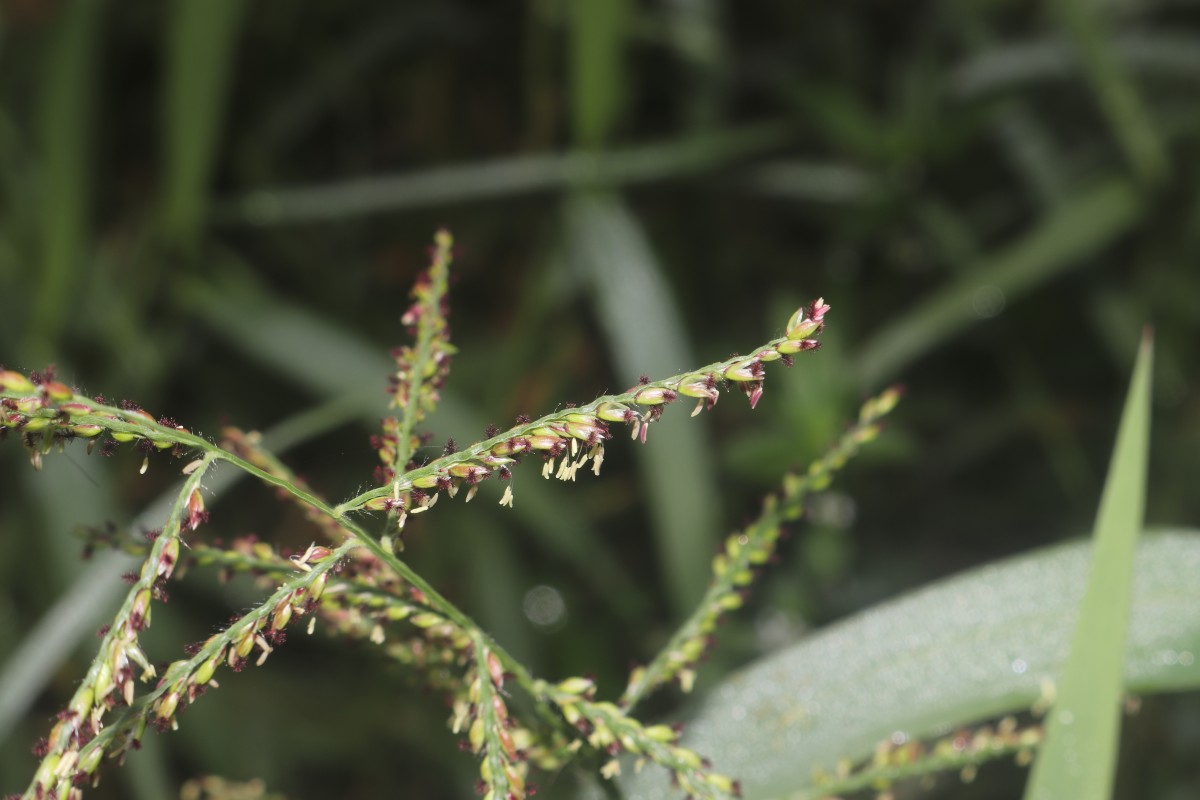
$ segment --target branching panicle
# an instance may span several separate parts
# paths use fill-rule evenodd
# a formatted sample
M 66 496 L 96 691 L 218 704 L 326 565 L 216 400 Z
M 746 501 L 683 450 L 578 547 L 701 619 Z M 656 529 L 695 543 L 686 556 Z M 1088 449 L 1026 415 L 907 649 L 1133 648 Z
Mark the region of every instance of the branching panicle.
M 529 765 L 557 770 L 584 748 L 612 756 L 602 771 L 607 778 L 618 772 L 620 751 L 668 769 L 681 790 L 696 798 L 731 798 L 741 794 L 737 782 L 711 770 L 706 760 L 678 743 L 679 730 L 663 725 L 643 725 L 629 711 L 649 691 L 674 679 L 688 686 L 692 667 L 709 643 L 717 617 L 740 605 L 753 569 L 771 557 L 781 522 L 798 517 L 805 493 L 823 486 L 859 445 L 876 436 L 878 420 L 896 401 L 890 392 L 866 405 L 857 424 L 805 473 L 786 477 L 780 494 L 769 497 L 759 519 L 731 538 L 714 563 L 714 580 L 702 605 L 649 667 L 635 672 L 619 704 L 597 701 L 591 680 L 577 677 L 553 684 L 538 679 L 394 553 L 392 537 L 408 516 L 430 510 L 442 495 L 473 497 L 480 483 L 494 476 L 507 481 L 518 462 L 531 455 L 541 456 L 544 476 L 572 482 L 585 466 L 599 475 L 606 444 L 622 424 L 642 443 L 667 406 L 684 397 L 696 401 L 692 416 L 713 408 L 723 390 L 736 385 L 754 407 L 762 397 L 767 364 L 815 349 L 829 306 L 818 300 L 793 314 L 781 336 L 746 354 L 657 381 L 645 376 L 629 391 L 562 408 L 537 420 L 522 415 L 507 432 L 489 424 L 484 440 L 464 448 L 448 440 L 440 458 L 417 464 L 414 455 L 426 436 L 415 429 L 435 409 L 455 351 L 449 340 L 446 299 L 453 240 L 444 230 L 436 237 L 429 268 L 418 279 L 402 321 L 415 340 L 392 351 L 396 367 L 387 389 L 396 415 L 387 417 L 371 444 L 379 452 L 381 486 L 332 507 L 264 446 L 259 434 L 226 427 L 219 446 L 126 400 L 115 406 L 73 390 L 56 379 L 53 368 L 28 376 L 0 368 L 0 437 L 12 431 L 28 449 L 35 469 L 46 455 L 78 438 L 106 453 L 125 443 L 144 451 L 143 472 L 153 452 L 195 453 L 162 530 L 141 537 L 109 526 L 88 532 L 85 550 L 112 545 L 143 557 L 120 611 L 102 630 L 98 653 L 74 696 L 36 752 L 41 761 L 24 799 L 77 798 L 97 779 L 98 765 L 138 746 L 146 728 L 174 729 L 182 712 L 217 682 L 217 671 L 262 664 L 286 638 L 290 624 L 306 616 L 330 632 L 370 643 L 388 657 L 415 668 L 427 685 L 447 694 L 454 710 L 450 725 L 479 759 L 481 794 L 492 800 L 517 800 L 533 794 Z M 184 656 L 158 674 L 140 648 L 139 635 L 151 623 L 152 603 L 167 601 L 166 581 L 191 564 L 253 575 L 267 596 L 208 638 L 184 647 Z M 235 538 L 227 545 L 182 540 L 209 518 L 200 483 L 219 460 L 248 473 L 296 503 L 321 530 L 321 542 L 290 558 L 251 536 Z M 380 510 L 388 515 L 384 536 L 372 536 L 348 513 Z M 523 722 L 509 707 L 509 691 L 521 689 L 533 700 L 533 713 Z M 156 677 L 154 688 L 138 689 L 137 682 Z M 500 504 L 514 502 L 510 483 Z

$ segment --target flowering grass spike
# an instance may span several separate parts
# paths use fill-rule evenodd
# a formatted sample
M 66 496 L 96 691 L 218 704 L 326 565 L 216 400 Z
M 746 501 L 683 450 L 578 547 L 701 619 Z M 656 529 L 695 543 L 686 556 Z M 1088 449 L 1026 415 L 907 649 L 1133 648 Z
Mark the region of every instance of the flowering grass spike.
M 675 679 L 686 686 L 719 616 L 737 607 L 756 567 L 771 555 L 782 522 L 798 517 L 804 494 L 827 483 L 833 472 L 878 431 L 877 421 L 896 401 L 890 392 L 867 404 L 857 424 L 809 472 L 786 477 L 781 491 L 767 499 L 760 519 L 732 537 L 714 564 L 713 584 L 700 607 L 649 666 L 634 672 L 619 703 L 597 700 L 594 680 L 576 676 L 552 683 L 534 675 L 396 554 L 394 537 L 409 515 L 430 511 L 441 496 L 473 498 L 481 481 L 508 478 L 523 459 L 540 458 L 542 476 L 570 483 L 585 469 L 599 477 L 608 445 L 621 425 L 642 444 L 667 408 L 681 398 L 696 401 L 692 416 L 713 408 L 724 390 L 737 387 L 754 407 L 761 401 L 770 363 L 791 366 L 794 355 L 815 350 L 830 307 L 819 299 L 793 314 L 780 337 L 741 355 L 551 413 L 502 431 L 490 426 L 485 439 L 462 448 L 449 441 L 440 457 L 423 465 L 411 460 L 423 437 L 418 427 L 436 408 L 455 350 L 449 339 L 446 299 L 453 242 L 442 230 L 402 320 L 414 341 L 394 350 L 395 369 L 387 386 L 391 410 L 373 444 L 380 457 L 379 486 L 333 506 L 264 447 L 260 435 L 227 426 L 218 445 L 132 403 L 87 397 L 57 380 L 53 369 L 29 375 L 0 368 L 0 437 L 11 435 L 27 447 L 33 467 L 78 439 L 106 454 L 125 444 L 143 452 L 142 472 L 156 451 L 183 458 L 181 487 L 160 530 L 144 538 L 109 527 L 90 532 L 84 550 L 117 546 L 142 558 L 119 610 L 102 632 L 96 656 L 48 735 L 34 748 L 40 761 L 22 797 L 26 800 L 77 800 L 99 780 L 101 763 L 118 761 L 139 745 L 148 727 L 164 733 L 178 727 L 182 712 L 219 684 L 222 672 L 262 666 L 298 624 L 310 634 L 320 629 L 363 644 L 412 669 L 425 685 L 444 695 L 451 710 L 450 726 L 478 760 L 479 793 L 490 800 L 519 800 L 533 794 L 532 769 L 556 771 L 586 751 L 599 760 L 602 779 L 617 775 L 621 751 L 664 768 L 681 791 L 696 798 L 729 798 L 739 795 L 738 781 L 714 771 L 703 757 L 680 745 L 674 727 L 644 724 L 631 713 L 648 692 Z M 254 575 L 261 599 L 164 667 L 155 667 L 142 649 L 140 635 L 151 623 L 154 603 L 167 601 L 166 584 L 194 567 Z M 220 546 L 191 536 L 210 517 L 203 482 L 219 462 L 247 473 L 299 506 L 316 529 L 312 545 L 291 554 L 250 536 L 236 536 Z M 385 514 L 374 535 L 360 522 L 369 511 Z M 509 482 L 499 504 L 512 507 L 515 498 Z M 529 702 L 512 703 L 515 692 Z

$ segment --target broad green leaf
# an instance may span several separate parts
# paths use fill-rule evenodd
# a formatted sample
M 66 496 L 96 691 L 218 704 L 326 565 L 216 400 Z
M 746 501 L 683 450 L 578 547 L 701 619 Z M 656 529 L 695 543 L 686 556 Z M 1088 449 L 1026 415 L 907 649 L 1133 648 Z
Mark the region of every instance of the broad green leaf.
M 1090 543 L 1078 542 L 1034 552 L 958 575 L 864 612 L 747 667 L 726 680 L 705 699 L 687 723 L 683 744 L 711 758 L 718 771 L 742 779 L 746 800 L 784 797 L 798 791 L 820 796 L 811 784 L 814 768 L 832 771 L 840 758 L 868 758 L 877 743 L 892 737 L 927 737 L 994 716 L 1030 708 L 1061 671 L 1088 569 Z M 1134 692 L 1162 692 L 1200 687 L 1200 547 L 1200 531 L 1171 531 L 1143 537 L 1134 560 L 1133 599 L 1125 658 L 1125 687 Z M 644 800 L 673 797 L 666 773 L 646 767 L 638 774 L 624 769 L 626 798 Z
M 1133 558 L 1138 534 L 1143 524 L 1150 425 L 1152 341 L 1148 333 L 1143 339 L 1120 426 L 1096 522 L 1090 572 L 1066 664 L 1057 685 L 1057 699 L 1047 724 L 1046 740 L 1036 760 L 1025 796 L 1029 800 L 1049 800 L 1065 797 L 1103 798 L 1110 796 L 1116 763 L 1122 688 L 1122 664 L 1130 606 Z

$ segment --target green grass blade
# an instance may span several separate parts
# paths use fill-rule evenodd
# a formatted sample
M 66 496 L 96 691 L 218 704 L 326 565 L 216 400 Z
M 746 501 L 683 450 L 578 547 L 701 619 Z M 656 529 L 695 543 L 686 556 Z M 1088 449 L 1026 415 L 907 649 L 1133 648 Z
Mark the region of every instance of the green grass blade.
M 1113 38 L 1107 30 L 1102 17 L 1107 11 L 1089 0 L 1067 0 L 1055 5 L 1082 61 L 1087 78 L 1119 142 L 1135 171 L 1142 180 L 1152 182 L 1160 181 L 1169 169 L 1167 152 L 1133 82 L 1118 55 Z
M 286 188 L 263 188 L 226 202 L 215 209 L 219 220 L 226 223 L 270 226 L 319 221 L 330 221 L 409 208 L 423 208 L 455 203 L 504 198 L 583 185 L 617 185 L 650 182 L 696 175 L 786 143 L 789 129 L 781 123 L 764 123 L 602 153 L 575 152 L 518 156 L 398 174 L 345 180 L 317 186 Z
M 599 2 L 580 2 L 569 4 L 571 26 L 570 55 L 572 98 L 572 123 L 575 142 L 586 149 L 600 149 L 607 140 L 623 104 L 623 89 L 634 84 L 623 80 L 623 50 L 629 15 L 629 0 L 603 0 Z
M 745 800 L 785 797 L 823 797 L 830 793 L 814 784 L 814 769 L 832 775 L 842 757 L 855 762 L 870 758 L 878 744 L 891 737 L 926 738 L 1004 714 L 1026 711 L 1042 697 L 1043 684 L 1060 674 L 1086 580 L 1091 543 L 1074 542 L 987 565 L 879 605 L 750 665 L 716 686 L 686 722 L 684 745 L 712 758 L 715 770 L 742 779 Z M 1148 533 L 1138 545 L 1134 563 L 1133 601 L 1124 664 L 1125 685 L 1130 691 L 1149 694 L 1200 688 L 1200 531 Z M 649 800 L 675 799 L 666 781 L 647 770 L 636 776 L 631 764 L 622 782 L 627 795 Z M 1059 797 L 1098 798 L 1073 791 Z
M 1035 763 L 1025 795 L 1027 800 L 1051 800 L 1064 797 L 1103 798 L 1110 796 L 1115 769 L 1120 725 L 1123 659 L 1126 645 L 1126 627 L 1130 614 L 1132 571 L 1135 549 L 1144 514 L 1150 423 L 1152 340 L 1147 331 L 1138 356 L 1096 522 L 1090 572 L 1068 658 L 1057 685 L 1057 700 L 1047 722 L 1046 741 Z
M 88 157 L 94 110 L 94 85 L 103 6 L 101 0 L 85 0 L 62 5 L 47 57 L 44 82 L 39 98 L 41 152 L 44 165 L 40 200 L 41 266 L 31 320 L 34 330 L 32 358 L 46 358 L 53 354 L 62 326 L 72 310 L 75 287 L 82 282 L 88 237 L 89 183 Z
M 1125 181 L 1115 179 L 1080 191 L 1060 204 L 1037 227 L 1009 247 L 976 264 L 960 278 L 884 328 L 864 344 L 857 362 L 859 382 L 865 386 L 877 386 L 904 369 L 907 365 L 979 318 L 972 305 L 979 290 L 999 290 L 1009 302 L 1060 274 L 1085 262 L 1085 257 L 1103 248 L 1131 228 L 1138 221 L 1144 206 L 1135 190 Z
M 803 201 L 835 205 L 865 202 L 882 191 L 882 183 L 875 174 L 850 164 L 791 159 L 778 159 L 760 165 L 743 169 L 741 182 L 753 192 L 783 200 Z
M 1070 47 L 1058 38 L 1046 38 L 992 45 L 971 57 L 953 70 L 950 81 L 951 94 L 966 99 L 991 93 L 1024 89 L 1034 84 L 1075 79 L 1079 64 Z M 1124 69 L 1145 79 L 1193 82 L 1200 73 L 1200 39 L 1174 31 L 1131 31 L 1112 38 L 1109 42 Z
M 164 139 L 166 184 L 162 225 L 169 242 L 186 249 L 194 246 L 207 217 L 209 184 L 223 115 L 224 99 L 233 60 L 234 47 L 243 14 L 250 4 L 244 0 L 175 0 L 167 40 L 167 66 L 164 93 L 165 126 Z

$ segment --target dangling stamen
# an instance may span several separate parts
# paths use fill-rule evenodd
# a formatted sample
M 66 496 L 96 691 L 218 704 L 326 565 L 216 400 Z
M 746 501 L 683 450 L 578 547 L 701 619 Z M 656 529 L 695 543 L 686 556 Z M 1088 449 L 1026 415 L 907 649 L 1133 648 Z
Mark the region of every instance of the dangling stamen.
M 596 444 L 593 448 L 591 452 L 593 463 L 592 471 L 595 476 L 599 476 L 602 463 L 604 459 L 604 449 L 602 444 Z

